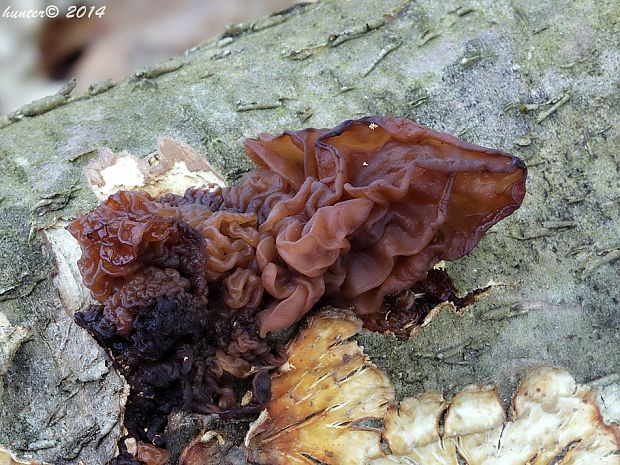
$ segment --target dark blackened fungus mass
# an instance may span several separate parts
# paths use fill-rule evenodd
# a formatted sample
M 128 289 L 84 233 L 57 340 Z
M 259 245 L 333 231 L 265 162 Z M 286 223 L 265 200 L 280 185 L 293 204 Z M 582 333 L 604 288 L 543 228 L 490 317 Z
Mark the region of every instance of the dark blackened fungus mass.
M 143 192 L 118 192 L 90 213 L 73 221 L 68 228 L 81 245 L 80 272 L 98 305 L 76 316 L 78 323 L 89 330 L 103 346 L 109 348 L 133 387 L 127 417 L 129 433 L 157 445 L 168 413 L 176 406 L 202 412 L 239 412 L 259 408 L 267 396 L 263 377 L 254 382 L 254 400 L 240 408 L 233 380 L 250 377 L 282 362 L 281 350 L 266 335 L 293 325 L 323 297 L 335 305 L 352 306 L 367 321 L 378 321 L 373 316 L 385 310 L 384 298 L 423 282 L 434 265 L 440 260 L 455 260 L 470 252 L 491 226 L 520 207 L 525 193 L 526 168 L 522 160 L 500 151 L 479 147 L 402 119 L 378 116 L 344 122 L 333 129 L 308 129 L 246 140 L 245 151 L 258 167 L 233 187 L 188 190 L 184 196 L 168 194 L 156 199 Z M 432 284 L 421 287 L 432 292 Z

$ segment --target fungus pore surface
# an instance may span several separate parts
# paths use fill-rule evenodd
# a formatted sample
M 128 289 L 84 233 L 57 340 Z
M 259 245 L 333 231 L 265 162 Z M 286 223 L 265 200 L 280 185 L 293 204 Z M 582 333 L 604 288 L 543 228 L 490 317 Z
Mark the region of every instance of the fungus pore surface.
M 111 196 L 92 212 L 73 221 L 67 228 L 80 244 L 83 252 L 78 264 L 85 284 L 99 303 L 76 315 L 77 323 L 88 329 L 103 346 L 109 348 L 132 387 L 124 421 L 132 437 L 164 446 L 163 431 L 168 413 L 178 407 L 201 412 L 227 414 L 258 411 L 270 396 L 268 369 L 283 363 L 283 351 L 268 334 L 290 327 L 324 297 L 337 306 L 352 306 L 370 327 L 385 330 L 375 317 L 385 310 L 384 299 L 418 284 L 426 292 L 444 292 L 452 285 L 428 283 L 427 273 L 440 260 L 455 260 L 470 252 L 490 227 L 519 207 L 525 194 L 526 167 L 520 159 L 499 151 L 478 147 L 403 119 L 378 117 L 343 122 L 334 129 L 308 129 L 246 140 L 245 151 L 257 166 L 232 187 L 211 186 L 188 189 L 184 196 L 169 194 L 156 198 L 141 191 L 121 191 Z M 240 408 L 234 380 L 254 376 L 252 401 Z M 409 309 L 416 297 L 401 299 Z

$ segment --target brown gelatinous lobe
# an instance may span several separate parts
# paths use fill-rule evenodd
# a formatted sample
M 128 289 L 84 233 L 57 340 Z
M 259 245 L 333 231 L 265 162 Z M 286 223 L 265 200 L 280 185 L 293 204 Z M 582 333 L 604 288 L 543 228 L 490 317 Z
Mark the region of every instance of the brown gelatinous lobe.
M 384 298 L 416 285 L 439 300 L 453 288 L 429 271 L 439 260 L 455 260 L 470 252 L 490 227 L 519 207 L 525 194 L 526 167 L 520 159 L 499 151 L 478 147 L 403 119 L 378 117 L 343 122 L 334 129 L 308 129 L 275 136 L 263 135 L 245 142 L 246 153 L 258 166 L 233 187 L 190 188 L 183 196 L 168 194 L 156 199 L 143 192 L 117 192 L 90 213 L 73 221 L 68 228 L 83 248 L 79 266 L 85 284 L 100 304 L 76 316 L 78 323 L 89 330 L 115 356 L 133 389 L 125 421 L 131 436 L 163 446 L 161 435 L 167 414 L 176 406 L 197 411 L 233 414 L 256 409 L 268 400 L 263 378 L 254 381 L 254 402 L 239 408 L 233 380 L 247 377 L 282 362 L 281 351 L 266 335 L 293 325 L 323 297 L 336 305 L 353 306 L 369 327 L 382 330 L 375 317 L 385 311 Z

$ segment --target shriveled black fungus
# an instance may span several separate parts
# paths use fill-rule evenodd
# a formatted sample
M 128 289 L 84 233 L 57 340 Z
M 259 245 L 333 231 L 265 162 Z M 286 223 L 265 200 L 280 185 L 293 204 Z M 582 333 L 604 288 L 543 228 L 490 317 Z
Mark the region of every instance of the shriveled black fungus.
M 239 408 L 238 399 L 250 388 L 249 383 L 225 373 L 216 355 L 217 350 L 229 352 L 229 347 L 246 347 L 254 343 L 254 352 L 248 351 L 239 356 L 250 365 L 274 366 L 282 363 L 278 347 L 272 347 L 258 338 L 253 320 L 246 310 L 235 313 L 203 307 L 185 296 L 169 296 L 156 299 L 153 306 L 138 313 L 134 322 L 134 329 L 129 337 L 119 336 L 106 326 L 101 305 L 92 305 L 87 312 L 76 314 L 76 322 L 90 332 L 103 347 L 109 348 L 121 372 L 126 378 L 131 388 L 125 414 L 125 426 L 132 437 L 165 448 L 163 433 L 169 415 L 175 407 L 202 413 L 218 413 L 226 416 L 257 413 L 269 398 L 269 378 L 267 370 L 261 369 L 253 377 L 253 399 L 248 405 Z M 255 340 L 249 338 L 253 333 Z

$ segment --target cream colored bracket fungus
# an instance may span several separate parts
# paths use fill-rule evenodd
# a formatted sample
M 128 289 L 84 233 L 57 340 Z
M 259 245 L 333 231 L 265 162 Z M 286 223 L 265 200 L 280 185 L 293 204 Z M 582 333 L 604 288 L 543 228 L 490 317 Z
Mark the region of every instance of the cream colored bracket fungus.
M 252 426 L 245 441 L 250 461 L 262 464 L 391 465 L 620 465 L 620 433 L 617 424 L 605 425 L 595 401 L 595 394 L 586 386 L 578 385 L 566 371 L 550 367 L 540 367 L 529 372 L 520 384 L 507 414 L 495 386 L 469 385 L 448 402 L 439 392 L 430 392 L 416 398 L 407 398 L 398 403 L 393 403 L 393 390 L 384 373 L 372 365 L 357 344 L 349 339 L 362 328 L 354 315 L 328 311 L 315 316 L 288 348 L 289 362 L 276 373 L 273 379 L 272 399 L 261 416 Z M 366 428 L 360 425 L 362 419 L 383 420 L 383 429 Z
M 620 465 L 618 426 L 604 424 L 594 398 L 594 394 L 588 387 L 576 384 L 573 378 L 565 371 L 549 367 L 541 367 L 529 372 L 518 388 L 512 402 L 508 422 L 496 388 L 489 386 L 469 386 L 455 396 L 451 402 L 445 401 L 439 393 L 430 393 L 417 398 L 404 399 L 399 405 L 391 405 L 385 420 L 384 437 L 393 454 L 370 462 L 374 465 L 403 464 L 438 465 L 457 465 L 464 463 L 471 465 L 578 465 Z M 443 432 L 439 420 L 445 411 Z
M 303 464 L 315 465 L 319 463 L 345 465 L 357 465 L 366 463 L 369 457 L 381 457 L 381 431 L 359 424 L 365 420 L 381 420 L 385 416 L 389 404 L 394 398 L 394 391 L 386 375 L 372 364 L 357 343 L 349 339 L 361 330 L 361 321 L 351 314 L 340 310 L 323 312 L 320 317 L 312 318 L 308 327 L 288 346 L 288 361 L 272 378 L 272 400 L 247 434 L 245 444 L 250 452 L 250 462 L 275 465 L 280 464 L 294 465 Z

